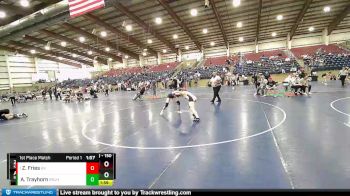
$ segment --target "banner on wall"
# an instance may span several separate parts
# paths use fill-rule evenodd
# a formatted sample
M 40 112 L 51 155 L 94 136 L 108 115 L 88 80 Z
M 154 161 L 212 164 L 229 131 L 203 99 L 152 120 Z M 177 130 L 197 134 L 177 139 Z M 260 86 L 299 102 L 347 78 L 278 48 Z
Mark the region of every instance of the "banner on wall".
M 188 54 L 183 54 L 182 56 L 182 60 L 195 60 L 199 61 L 201 59 L 202 53 L 192 53 Z
M 91 79 L 91 73 L 89 71 L 80 69 L 76 69 L 78 70 L 61 70 L 61 71 L 56 73 L 56 78 L 58 81 L 62 81 L 70 79 L 72 80 L 75 79 Z

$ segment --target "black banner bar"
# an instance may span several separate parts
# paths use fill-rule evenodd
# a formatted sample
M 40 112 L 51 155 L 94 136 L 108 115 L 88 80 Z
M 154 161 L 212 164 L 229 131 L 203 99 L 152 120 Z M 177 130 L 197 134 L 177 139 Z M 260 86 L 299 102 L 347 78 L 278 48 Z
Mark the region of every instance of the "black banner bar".
M 9 181 L 10 178 L 9 173 L 10 169 L 9 171 L 9 164 L 10 156 L 11 155 L 7 154 L 7 163 L 6 161 L 7 169 L 7 178 Z
M 18 162 L 97 162 L 102 158 L 110 158 L 111 161 L 115 155 L 114 153 L 9 153 L 8 155 L 11 159 L 15 159 Z

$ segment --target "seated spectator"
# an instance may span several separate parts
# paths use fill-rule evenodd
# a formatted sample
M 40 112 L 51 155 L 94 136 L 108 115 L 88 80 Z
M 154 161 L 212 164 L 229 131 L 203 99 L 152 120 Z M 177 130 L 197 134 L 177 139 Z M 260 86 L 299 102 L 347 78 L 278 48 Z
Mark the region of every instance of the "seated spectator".
M 310 90 L 311 92 L 311 84 L 309 84 L 309 80 L 310 81 L 308 77 L 304 77 L 306 78 L 300 78 L 300 82 L 301 86 L 300 88 L 301 92 L 305 95 L 309 95 L 311 94 Z
M 272 90 L 276 90 L 277 88 L 277 82 L 276 82 L 271 78 L 273 77 L 269 77 L 266 85 L 266 89 L 267 91 Z
M 302 86 L 300 77 L 295 73 L 292 78 L 291 81 L 291 88 L 293 91 L 295 95 L 299 95 L 301 94 L 300 90 L 301 92 L 301 88 Z
M 288 78 L 285 78 L 283 82 L 283 86 L 285 87 L 285 91 L 288 91 L 290 86 L 291 86 L 292 82 L 293 75 L 291 73 L 286 77 Z

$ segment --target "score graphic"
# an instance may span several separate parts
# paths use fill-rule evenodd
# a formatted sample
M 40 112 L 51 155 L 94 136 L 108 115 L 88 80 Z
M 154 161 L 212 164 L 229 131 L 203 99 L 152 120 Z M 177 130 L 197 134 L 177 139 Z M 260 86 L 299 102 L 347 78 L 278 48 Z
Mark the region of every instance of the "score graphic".
M 38 186 L 86 186 L 112 186 L 115 178 L 115 153 L 91 153 L 87 154 L 77 153 L 71 153 L 67 154 L 61 153 L 36 153 L 32 154 L 24 153 L 11 153 L 7 155 L 7 179 L 10 179 L 11 185 Z

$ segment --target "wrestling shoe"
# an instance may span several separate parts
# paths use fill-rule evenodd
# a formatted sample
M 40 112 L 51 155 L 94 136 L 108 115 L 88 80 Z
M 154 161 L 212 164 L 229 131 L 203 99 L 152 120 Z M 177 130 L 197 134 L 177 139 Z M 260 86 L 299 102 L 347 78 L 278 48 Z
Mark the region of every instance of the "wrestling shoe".
M 195 122 L 199 122 L 200 120 L 200 118 L 194 118 L 193 121 Z

